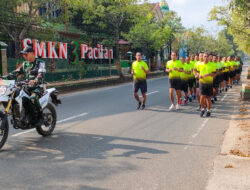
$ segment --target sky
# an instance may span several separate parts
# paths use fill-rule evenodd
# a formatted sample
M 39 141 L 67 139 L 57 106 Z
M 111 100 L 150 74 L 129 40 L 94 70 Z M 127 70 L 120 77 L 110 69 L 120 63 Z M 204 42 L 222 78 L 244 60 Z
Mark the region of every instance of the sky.
M 170 10 L 176 11 L 181 18 L 182 23 L 184 27 L 189 28 L 201 26 L 203 25 L 206 29 L 214 35 L 215 35 L 223 28 L 218 26 L 217 25 L 215 21 L 208 21 L 209 16 L 208 15 L 211 9 L 215 6 L 225 5 L 226 4 L 226 0 L 166 0 L 169 6 Z M 149 2 L 155 3 L 157 2 L 161 2 L 161 0 L 150 0 Z

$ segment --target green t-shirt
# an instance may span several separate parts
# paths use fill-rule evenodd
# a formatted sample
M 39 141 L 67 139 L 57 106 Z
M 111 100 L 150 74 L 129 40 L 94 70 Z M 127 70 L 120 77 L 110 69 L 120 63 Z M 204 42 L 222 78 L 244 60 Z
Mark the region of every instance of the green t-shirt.
M 189 74 L 186 74 L 185 72 L 181 72 L 180 75 L 181 80 L 185 80 L 185 81 L 189 79 Z M 187 72 L 190 71 L 189 66 L 187 63 L 182 63 L 183 71 L 186 71 Z
M 147 64 L 143 61 L 137 62 L 139 61 L 134 61 L 132 65 L 132 69 L 134 70 L 134 80 L 146 80 L 146 75 L 145 71 L 141 69 L 142 65 L 144 68 L 144 69 L 148 71 L 149 69 Z
M 204 64 L 200 64 L 199 69 L 201 77 L 202 76 L 206 74 L 211 74 L 215 72 L 216 71 L 216 67 L 215 69 L 214 64 L 212 64 L 206 63 L 208 64 L 202 63 Z M 213 77 L 209 76 L 208 76 L 204 78 L 200 78 L 199 81 L 200 83 L 205 84 L 212 84 L 213 82 Z
M 190 72 L 192 73 L 188 74 L 188 77 L 189 79 L 194 77 L 193 70 L 193 66 L 190 62 L 189 64 L 185 63 L 186 67 L 186 69 L 189 73 Z
M 176 78 L 180 78 L 180 76 L 181 72 L 177 71 L 174 70 L 175 66 L 178 70 L 179 69 L 183 68 L 181 61 L 177 60 L 173 61 L 174 60 L 171 60 L 166 63 L 166 67 L 167 69 L 171 69 L 171 72 L 169 72 L 169 78 L 171 79 Z
M 228 61 L 224 62 L 224 66 L 226 68 L 222 71 L 225 72 L 229 72 L 229 69 L 230 65 Z

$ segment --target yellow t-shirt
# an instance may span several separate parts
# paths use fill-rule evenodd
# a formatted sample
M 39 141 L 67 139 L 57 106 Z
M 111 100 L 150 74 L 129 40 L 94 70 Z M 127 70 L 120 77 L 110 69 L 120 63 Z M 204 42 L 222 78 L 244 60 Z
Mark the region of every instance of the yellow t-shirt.
M 147 64 L 143 61 L 137 62 L 139 61 L 134 61 L 132 65 L 132 70 L 134 70 L 134 77 L 133 75 L 134 80 L 146 80 L 146 74 L 144 70 L 143 71 L 141 67 L 143 66 L 145 70 L 147 70 L 148 72 L 149 69 Z
M 169 77 L 170 79 L 177 78 L 177 79 L 181 77 L 180 76 L 181 72 L 177 71 L 174 70 L 175 66 L 178 70 L 179 69 L 183 68 L 181 61 L 177 60 L 173 61 L 174 60 L 171 60 L 166 63 L 166 67 L 167 69 L 171 69 L 171 72 L 169 72 Z
M 206 63 L 208 64 L 202 63 L 204 64 L 200 64 L 199 67 L 199 71 L 201 76 L 205 75 L 206 74 L 211 74 L 215 72 L 216 70 L 216 69 L 213 64 Z M 205 84 L 212 84 L 213 82 L 213 77 L 209 76 L 208 76 L 204 78 L 200 78 L 199 81 L 200 83 Z

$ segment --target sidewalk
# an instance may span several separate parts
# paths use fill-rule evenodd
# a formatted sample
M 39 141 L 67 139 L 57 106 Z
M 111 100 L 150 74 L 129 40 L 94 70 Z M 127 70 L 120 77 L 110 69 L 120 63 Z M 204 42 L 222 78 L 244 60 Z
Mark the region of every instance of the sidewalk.
M 78 90 L 88 89 L 100 87 L 115 85 L 127 82 L 131 82 L 132 80 L 132 75 L 125 75 L 122 77 L 118 76 L 102 77 L 86 79 L 74 81 L 56 82 L 51 83 L 47 84 L 47 88 L 51 88 L 54 87 L 61 93 L 73 91 Z M 147 77 L 148 78 L 154 78 L 164 76 L 168 76 L 166 75 L 168 74 L 163 71 L 153 71 L 155 72 L 151 72 Z
M 221 153 L 215 158 L 214 163 L 214 167 L 213 174 L 208 181 L 207 190 L 250 190 L 250 101 L 241 101 L 239 92 L 242 86 L 237 86 L 229 90 L 233 92 L 233 98 L 229 102 L 234 105 L 234 111 L 231 116 L 231 119 L 229 129 L 226 131 L 224 141 L 221 148 Z M 246 82 L 247 69 L 246 68 L 242 74 L 242 82 Z

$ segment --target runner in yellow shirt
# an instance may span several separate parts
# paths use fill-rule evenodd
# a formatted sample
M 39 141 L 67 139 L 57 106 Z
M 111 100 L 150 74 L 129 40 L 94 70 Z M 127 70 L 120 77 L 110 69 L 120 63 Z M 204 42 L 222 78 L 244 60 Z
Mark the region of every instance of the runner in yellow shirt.
M 201 53 L 203 52 L 199 53 L 199 61 L 197 61 L 194 65 L 194 73 L 196 80 L 196 92 L 197 100 L 199 104 L 198 109 L 197 107 L 197 111 L 200 111 L 201 107 L 200 102 L 200 96 L 199 81 L 199 66 L 203 64 L 203 53 Z
M 181 87 L 181 83 L 180 74 L 183 70 L 181 62 L 178 60 L 177 59 L 177 54 L 174 50 L 171 54 L 171 60 L 166 63 L 166 72 L 170 73 L 169 74 L 169 96 L 172 104 L 171 105 L 169 108 L 169 110 L 178 109 L 180 109 L 179 102 L 181 95 L 181 90 L 180 92 Z M 174 90 L 176 91 L 176 95 L 177 103 L 175 107 L 174 98 Z
M 188 84 L 189 76 L 191 73 L 190 68 L 189 70 L 189 66 L 186 62 L 185 64 L 185 59 L 182 57 L 180 57 L 180 60 L 182 64 L 183 69 L 183 73 L 182 71 L 180 75 L 181 81 L 181 91 L 185 92 L 184 93 L 184 97 L 183 104 L 186 105 L 187 105 L 188 93 Z M 179 104 L 180 106 L 182 103 L 182 98 L 181 98 L 180 97 Z M 182 97 L 182 94 L 181 96 Z
M 208 54 L 206 53 L 205 52 L 203 56 L 204 62 L 203 64 L 199 66 L 199 84 L 201 96 L 200 100 L 201 106 L 201 110 L 200 115 L 202 118 L 205 112 L 205 104 L 207 107 L 207 111 L 206 116 L 209 117 L 211 116 L 211 110 L 210 112 L 211 106 L 211 97 L 213 94 L 213 80 L 216 74 L 215 73 L 216 70 L 215 70 L 214 66 L 208 63 Z
M 193 73 L 194 73 L 194 68 L 195 64 L 198 60 L 197 61 L 198 57 L 198 56 L 193 55 L 195 54 L 191 54 L 190 58 L 191 70 L 192 71 L 191 76 L 189 82 L 189 100 L 192 101 L 192 99 L 196 99 L 196 88 L 195 86 L 196 82 L 195 77 Z M 191 87 L 192 86 L 194 87 Z
M 146 79 L 146 75 L 149 74 L 149 70 L 148 66 L 145 62 L 141 60 L 142 58 L 142 56 L 140 52 L 137 52 L 136 55 L 136 60 L 134 63 L 133 61 L 131 73 L 133 76 L 133 86 L 134 96 L 138 103 L 137 109 L 140 109 L 141 106 L 141 103 L 142 105 L 142 106 L 141 110 L 145 108 L 146 99 L 147 85 Z M 138 91 L 140 88 L 142 95 L 142 103 L 140 99 L 138 95 Z

